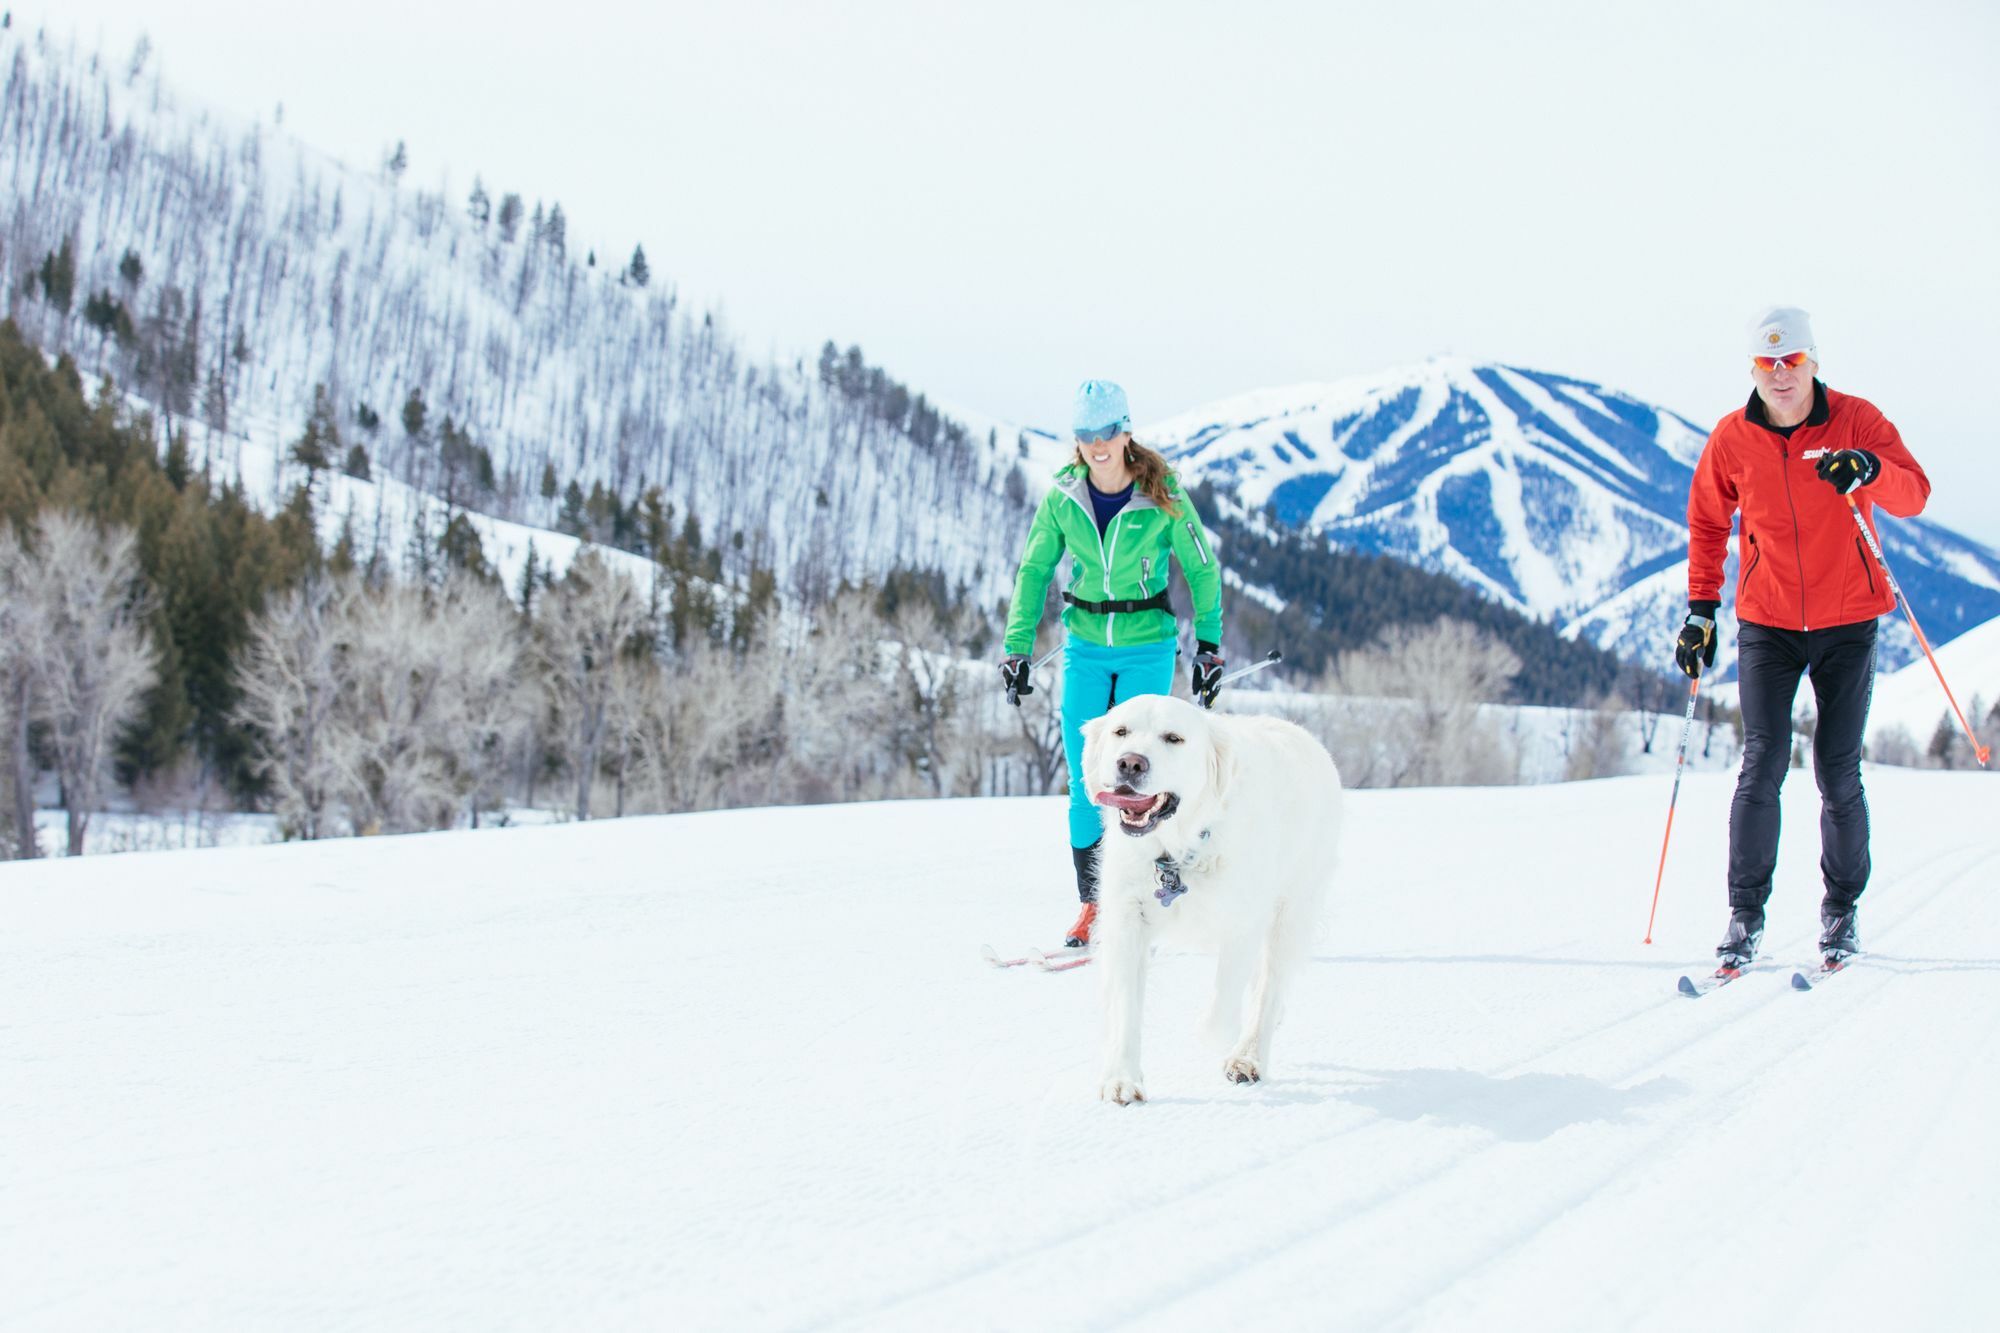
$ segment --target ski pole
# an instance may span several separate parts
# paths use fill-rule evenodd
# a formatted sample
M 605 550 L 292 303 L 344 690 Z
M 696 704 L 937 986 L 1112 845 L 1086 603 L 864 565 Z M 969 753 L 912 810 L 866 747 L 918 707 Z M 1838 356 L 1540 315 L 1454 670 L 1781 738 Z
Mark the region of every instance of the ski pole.
M 1040 659 L 1031 664 L 1029 671 L 1030 675 L 1053 658 L 1062 648 L 1063 644 L 1059 643 Z M 1007 694 L 1008 702 L 1012 705 L 1019 707 L 1019 694 L 1015 688 L 1009 687 Z
M 1273 665 L 1282 660 L 1281 653 L 1277 650 L 1272 650 L 1266 657 L 1255 663 L 1219 678 L 1213 687 L 1215 691 L 1219 691 L 1222 685 Z M 1213 692 L 1207 696 L 1208 701 L 1201 703 L 1204 709 L 1212 708 Z
M 1987 767 L 1991 749 L 1979 742 L 1943 675 L 1927 639 L 1916 620 L 1910 601 L 1902 591 L 1887 563 L 1876 537 L 1863 518 L 1852 495 L 1846 495 L 1846 499 L 1853 517 L 1884 575 L 1893 595 L 1900 604 L 1918 641 L 1938 678 L 1954 713 L 1973 748 L 1974 757 L 1982 767 Z
M 1652 934 L 1673 820 L 1692 724 L 1694 720 L 1699 683 L 1699 674 L 1691 682 L 1683 727 L 1678 748 L 1674 781 L 1651 909 L 1644 943 L 1652 944 Z
M 1267 656 L 1256 663 L 1225 675 L 1217 683 L 1217 687 L 1276 664 L 1282 660 L 1281 653 L 1277 650 L 1272 650 Z

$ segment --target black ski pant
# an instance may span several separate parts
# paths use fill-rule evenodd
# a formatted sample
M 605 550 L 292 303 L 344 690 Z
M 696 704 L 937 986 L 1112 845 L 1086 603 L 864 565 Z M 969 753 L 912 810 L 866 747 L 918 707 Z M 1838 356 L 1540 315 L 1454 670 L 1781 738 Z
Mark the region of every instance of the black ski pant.
M 1738 641 L 1739 694 L 1744 726 L 1744 753 L 1731 811 L 1728 883 L 1730 908 L 1763 908 L 1771 895 L 1780 833 L 1780 790 L 1790 764 L 1793 705 L 1802 673 L 1810 676 L 1819 714 L 1813 742 L 1814 773 L 1821 796 L 1821 869 L 1827 907 L 1850 908 L 1864 890 L 1870 873 L 1868 813 L 1860 772 L 1864 728 L 1872 689 L 1876 620 L 1847 625 L 1800 632 L 1742 623 Z

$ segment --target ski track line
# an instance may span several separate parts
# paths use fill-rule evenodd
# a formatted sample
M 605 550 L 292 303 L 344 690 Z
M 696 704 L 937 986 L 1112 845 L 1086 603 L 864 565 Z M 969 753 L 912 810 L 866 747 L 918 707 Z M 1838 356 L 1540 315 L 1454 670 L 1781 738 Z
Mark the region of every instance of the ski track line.
M 1177 1194 L 1119 1212 L 1116 1218 L 1081 1223 L 1006 1253 L 992 1255 L 869 1306 L 821 1316 L 801 1327 L 820 1326 L 820 1319 L 835 1322 L 885 1318 L 898 1309 L 1074 1243 L 1113 1225 L 1128 1226 L 1133 1220 L 1167 1212 L 1215 1190 L 1240 1183 L 1250 1176 L 1293 1165 L 1299 1158 L 1358 1133 L 1393 1126 L 1377 1111 L 1357 1107 L 1312 1138 L 1196 1181 Z M 1512 1077 L 1569 1048 L 1597 1038 L 1620 1026 L 1664 1012 L 1670 1013 L 1687 1002 L 1681 996 L 1668 994 L 1585 1031 L 1544 1045 L 1483 1075 L 1497 1080 Z M 1622 1083 L 1698 1043 L 1721 1036 L 1765 1005 L 1789 999 L 1789 992 L 1774 992 L 1753 1009 L 1726 1023 L 1709 1023 L 1691 1038 L 1658 1050 L 1609 1083 Z M 1429 1168 L 1371 1196 L 1365 1206 L 1371 1208 L 1448 1172 L 1452 1165 Z M 1075 1058 L 1051 1076 L 1033 1127 L 1037 1132 L 1045 1122 L 1050 1099 L 1066 1087 L 1062 1075 L 1092 1062 Z M 1020 1157 L 1031 1161 L 1036 1155 L 1023 1147 Z M 1116 1108 L 1113 1113 L 1130 1114 L 1133 1108 Z
M 1671 1138 L 1688 1118 L 1684 1112 L 1634 1152 L 1628 1152 L 1586 1186 L 1568 1192 L 1558 1206 L 1541 1210 L 1542 1216 L 1504 1240 L 1488 1245 L 1484 1254 L 1455 1268 L 1443 1281 L 1438 1274 L 1426 1274 L 1426 1284 L 1443 1292 L 1493 1266 L 1538 1238 L 1546 1228 L 1601 1191 L 1664 1140 Z M 1989 850 L 1974 846 L 1927 859 L 1926 869 L 1949 856 L 1967 850 L 1974 853 L 1969 862 L 1946 874 L 1937 885 L 1906 913 L 1884 929 L 1890 934 L 1904 927 L 1910 918 L 1928 911 L 1950 889 L 1969 880 L 1994 856 Z M 1837 1012 L 1825 1014 L 1813 1024 L 1809 1038 L 1795 1043 L 1759 1072 L 1757 1083 L 1767 1083 L 1772 1072 L 1812 1051 L 1815 1036 L 1847 1023 L 1859 1000 L 1842 1004 Z M 1870 997 L 1913 974 L 1864 966 L 1876 979 L 1858 994 Z M 1956 1100 L 1949 1095 L 1927 1099 L 1926 1125 L 1934 1127 Z M 2000 1036 L 2000 1014 L 1985 1023 L 1980 1048 L 1991 1047 Z M 1970 1077 L 1975 1061 L 1959 1063 L 1950 1087 L 1954 1092 Z M 1423 1310 L 1405 1305 L 1409 1317 L 1391 1327 L 1421 1327 Z M 1636 1326 L 1636 1320 L 1608 1317 L 1604 1322 L 1611 1326 Z M 1740 1088 L 1705 1099 L 1710 1105 L 1724 1096 L 1735 1096 Z M 1916 1152 L 1915 1144 L 1905 1147 L 1905 1157 Z
M 1431 1291 L 1444 1291 L 1501 1261 L 1533 1241 L 1551 1225 L 1679 1135 L 1690 1116 L 1740 1095 L 1742 1085 L 1733 1085 L 1683 1105 L 1635 1147 L 1628 1148 L 1587 1178 L 1587 1183 L 1564 1191 L 1554 1203 L 1541 1206 L 1527 1223 L 1483 1244 L 1475 1255 L 1445 1271 L 1426 1271 L 1418 1280 Z M 1144 1307 L 1121 1316 L 1121 1323 L 1136 1324 L 1157 1315 L 1220 1278 L 1232 1278 L 1263 1268 L 1321 1237 L 1337 1233 L 1364 1222 L 1387 1201 L 1401 1201 L 1411 1190 L 1425 1188 L 1480 1165 L 1506 1141 L 1497 1140 L 1391 1188 L 1378 1190 L 1359 1206 L 1344 1203 L 1328 1224 L 1296 1228 L 1288 1238 L 1264 1241 L 1242 1253 L 1208 1266 L 1206 1275 L 1193 1275 Z M 1929 908 L 1951 888 L 1970 879 L 1992 853 L 1974 846 L 1971 861 L 1944 876 L 1934 889 L 1886 930 L 1896 931 L 1911 915 Z M 1735 1034 L 1748 1017 L 1790 997 L 1788 991 L 1777 991 L 1748 1012 L 1665 1052 L 1668 1059 L 1710 1039 Z M 1758 1083 L 1813 1050 L 1810 1038 L 1793 1043 L 1774 1061 L 1761 1066 Z M 1817 1035 L 1845 1023 L 1851 1003 L 1816 1020 L 1810 1031 Z M 1391 1319 L 1386 1326 L 1411 1327 L 1417 1323 L 1411 1301 L 1404 1292 L 1388 1308 L 1408 1312 L 1400 1324 Z M 1871 995 L 1909 974 L 1885 971 L 1863 994 Z M 1620 1089 L 1658 1063 L 1649 1061 L 1634 1072 L 1604 1081 Z M 1377 1310 L 1364 1322 L 1377 1326 L 1388 1316 Z M 1942 855 L 1926 861 L 1926 868 L 1943 859 Z M 2000 1028 L 2000 1017 L 1990 1027 Z
M 1114 1225 L 1127 1226 L 1135 1219 L 1163 1213 L 1254 1175 L 1290 1165 L 1334 1142 L 1388 1124 L 1378 1112 L 1359 1109 L 1318 1135 L 1243 1166 L 1212 1174 L 1176 1194 L 1120 1213 L 1114 1220 L 1083 1223 L 1010 1252 L 989 1257 L 864 1309 L 823 1317 L 835 1322 L 888 1317 L 896 1310 L 1069 1245 Z M 1798 1003 L 1788 989 L 1774 989 L 1746 1008 L 1739 1000 L 1729 1020 L 1705 1023 L 1688 1038 L 1657 1045 L 1601 1082 L 1620 1090 L 1661 1064 L 1705 1043 L 1729 1038 L 1772 1006 Z M 1585 1031 L 1550 1043 L 1483 1075 L 1497 1079 L 1515 1077 L 1555 1055 L 1631 1023 L 1685 1006 L 1685 997 L 1667 994 Z M 1933 889 L 1884 930 L 1893 931 L 1911 915 L 1930 906 L 1951 887 L 1967 879 L 1992 853 L 1972 844 L 1942 851 L 1923 860 L 1912 874 L 1917 877 L 1948 858 L 1966 861 L 1941 878 Z M 1500 1140 L 1439 1167 L 1431 1167 L 1372 1193 L 1351 1216 L 1362 1217 L 1412 1190 L 1435 1183 L 1478 1161 L 1505 1141 Z M 1258 1266 L 1335 1227 L 1318 1226 L 1297 1236 L 1211 1266 L 1220 1276 Z M 1530 1225 L 1513 1242 L 1493 1247 L 1493 1261 L 1526 1243 L 1564 1211 L 1560 1209 Z M 1592 1186 L 1598 1188 L 1673 1132 L 1671 1128 L 1648 1138 L 1640 1150 L 1620 1158 L 1615 1168 Z M 1181 1284 L 1147 1308 L 1156 1311 L 1213 1282 L 1206 1278 Z M 1053 1076 L 1043 1101 L 1044 1111 L 1063 1081 Z M 1838 1014 L 1828 1016 L 1815 1030 L 1840 1022 Z M 1074 1059 L 1063 1066 L 1064 1073 L 1085 1063 Z M 1036 1116 L 1037 1129 L 1045 1121 L 1045 1114 Z M 1702 1101 L 1709 1106 L 1724 1093 Z M 1473 1272 L 1488 1259 L 1466 1269 Z

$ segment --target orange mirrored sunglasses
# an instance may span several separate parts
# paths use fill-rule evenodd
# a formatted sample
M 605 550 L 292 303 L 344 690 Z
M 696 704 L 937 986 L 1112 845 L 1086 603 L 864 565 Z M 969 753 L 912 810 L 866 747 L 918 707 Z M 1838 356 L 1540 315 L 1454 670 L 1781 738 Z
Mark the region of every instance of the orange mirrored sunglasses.
M 1772 372 L 1781 366 L 1787 369 L 1796 370 L 1802 367 L 1809 358 L 1809 350 L 1800 350 L 1781 356 L 1752 355 L 1753 364 L 1759 371 Z

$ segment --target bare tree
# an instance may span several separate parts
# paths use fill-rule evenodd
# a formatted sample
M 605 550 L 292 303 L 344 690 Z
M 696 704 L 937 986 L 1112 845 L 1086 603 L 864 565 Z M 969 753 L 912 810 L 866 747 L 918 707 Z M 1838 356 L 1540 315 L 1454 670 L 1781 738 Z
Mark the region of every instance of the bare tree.
M 790 794 L 772 785 L 778 760 L 774 722 L 786 687 L 771 655 L 759 653 L 740 658 L 715 645 L 700 641 L 664 669 L 654 665 L 648 674 L 643 706 L 638 716 L 635 777 L 640 797 L 650 810 L 675 811 L 717 808 L 735 795 L 749 803 L 773 804 Z
M 922 778 L 930 797 L 954 795 L 957 784 L 952 762 L 970 730 L 958 717 L 963 689 L 963 646 L 976 622 L 976 613 L 962 604 L 941 615 L 928 601 L 912 599 L 900 604 L 888 630 L 897 644 L 897 685 L 906 707 L 897 711 L 900 750 Z
M 449 580 L 441 594 L 437 630 L 455 678 L 451 687 L 454 716 L 437 740 L 454 752 L 452 763 L 469 806 L 469 823 L 478 828 L 480 811 L 500 803 L 510 762 L 520 736 L 532 726 L 533 700 L 522 669 L 526 652 L 521 619 L 500 588 L 460 573 Z
M 56 509 L 36 518 L 29 547 L 5 553 L 8 601 L 19 600 L 16 625 L 25 636 L 14 651 L 27 652 L 33 712 L 47 723 L 68 822 L 68 854 L 81 855 L 91 815 L 101 805 L 108 754 L 119 732 L 138 716 L 145 693 L 157 679 L 157 655 L 144 627 L 148 608 L 136 557 L 136 537 L 126 528 L 103 530 L 81 514 Z
M 1626 719 L 1628 711 L 1621 700 L 1614 696 L 1589 707 L 1567 711 L 1564 721 L 1565 761 L 1564 780 L 1583 780 L 1619 775 L 1630 770 L 1629 740 Z
M 885 629 L 865 592 L 851 591 L 830 599 L 815 610 L 810 626 L 781 645 L 789 680 L 778 723 L 780 747 L 793 774 L 793 795 L 806 802 L 868 799 L 889 793 L 883 750 L 877 739 L 892 734 L 895 668 L 893 645 L 885 642 Z
M 27 593 L 32 581 L 31 558 L 9 526 L 0 525 L 0 719 L 4 719 L 8 760 L 5 772 L 12 826 L 9 854 L 25 860 L 39 855 L 35 826 L 34 786 L 36 771 L 30 749 L 30 734 L 34 719 L 34 663 L 45 649 L 46 633 L 40 607 Z
M 1347 700 L 1363 700 L 1372 720 L 1364 729 L 1375 747 L 1366 764 L 1357 766 L 1355 785 L 1365 785 L 1363 775 L 1386 777 L 1385 785 L 1471 785 L 1510 782 L 1518 777 L 1518 761 L 1497 725 L 1480 715 L 1480 704 L 1499 701 L 1522 664 L 1512 649 L 1466 622 L 1443 618 L 1424 626 L 1402 625 L 1386 628 L 1368 648 L 1341 654 L 1322 684 Z M 1330 745 L 1345 774 L 1348 759 Z
M 357 593 L 323 578 L 274 600 L 252 625 L 234 675 L 240 697 L 234 713 L 237 721 L 251 729 L 256 738 L 253 765 L 271 791 L 275 812 L 286 835 L 310 840 L 324 837 L 343 771 L 336 760 L 335 732 L 343 678 L 342 641 L 348 602 Z
M 565 740 L 566 753 L 577 778 L 575 810 L 577 819 L 591 818 L 591 793 L 606 740 L 613 727 L 614 679 L 618 657 L 632 635 L 640 629 L 645 600 L 632 580 L 609 566 L 599 552 L 588 547 L 576 557 L 564 579 L 544 597 L 535 643 L 550 701 Z
M 359 591 L 343 601 L 343 681 L 332 752 L 341 774 L 341 790 L 357 834 L 404 832 L 449 825 L 457 794 L 448 757 L 434 741 L 451 703 L 448 650 L 432 632 L 423 589 L 393 585 L 373 594 Z

